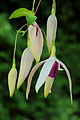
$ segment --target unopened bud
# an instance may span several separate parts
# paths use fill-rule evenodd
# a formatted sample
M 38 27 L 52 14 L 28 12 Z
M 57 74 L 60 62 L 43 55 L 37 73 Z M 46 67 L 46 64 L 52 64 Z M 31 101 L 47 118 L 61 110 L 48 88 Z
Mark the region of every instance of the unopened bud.
M 10 96 L 11 98 L 13 96 L 15 88 L 17 76 L 17 72 L 16 68 L 11 68 L 10 72 L 8 74 L 8 84 Z
M 18 81 L 17 86 L 18 89 L 22 84 L 26 78 L 30 70 L 34 59 L 31 52 L 30 48 L 26 48 L 23 52 L 21 59 L 20 69 Z
M 36 61 L 39 62 L 42 52 L 43 48 L 43 36 L 41 30 L 37 24 L 36 23 L 32 25 L 31 24 L 28 30 L 29 31 L 29 35 L 31 50 L 33 55 Z

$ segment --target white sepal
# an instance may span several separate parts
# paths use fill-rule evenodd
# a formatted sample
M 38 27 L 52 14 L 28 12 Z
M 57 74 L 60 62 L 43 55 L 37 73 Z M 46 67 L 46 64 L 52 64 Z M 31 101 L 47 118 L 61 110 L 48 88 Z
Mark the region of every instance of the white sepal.
M 34 75 L 37 70 L 46 60 L 45 60 L 43 61 L 42 61 L 35 65 L 31 71 L 29 75 L 28 80 L 26 92 L 26 99 L 28 99 L 29 94 L 31 85 L 32 79 Z
M 54 63 L 56 58 L 55 57 L 51 57 L 48 59 L 47 60 L 44 64 L 41 71 L 38 79 L 35 87 L 37 94 L 38 92 L 38 91 L 42 85 L 43 85 L 47 78 Z
M 72 92 L 72 84 L 71 77 L 69 71 L 64 63 L 57 59 L 58 63 L 63 67 L 68 77 L 69 83 L 69 87 L 70 93 L 71 105 L 73 103 Z

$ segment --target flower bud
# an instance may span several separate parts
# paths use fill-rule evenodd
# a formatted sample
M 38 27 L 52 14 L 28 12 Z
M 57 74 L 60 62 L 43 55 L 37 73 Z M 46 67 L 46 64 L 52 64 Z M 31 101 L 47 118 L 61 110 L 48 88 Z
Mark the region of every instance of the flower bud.
M 21 59 L 20 70 L 18 79 L 17 88 L 19 88 L 22 84 L 26 78 L 31 68 L 32 64 L 32 63 L 34 59 L 31 52 L 30 48 L 26 48 L 23 52 Z
M 41 30 L 37 24 L 36 23 L 32 25 L 31 24 L 28 30 L 29 31 L 29 35 L 31 50 L 33 55 L 36 61 L 39 62 L 42 52 L 43 48 L 43 36 Z
M 16 68 L 11 68 L 10 72 L 8 74 L 8 84 L 10 96 L 11 98 L 13 96 L 15 88 L 17 76 L 17 72 Z
M 47 44 L 49 52 L 50 54 L 52 47 L 52 45 L 56 44 L 55 43 L 56 34 L 57 26 L 57 21 L 56 16 L 52 15 L 51 14 L 48 18 L 47 23 Z

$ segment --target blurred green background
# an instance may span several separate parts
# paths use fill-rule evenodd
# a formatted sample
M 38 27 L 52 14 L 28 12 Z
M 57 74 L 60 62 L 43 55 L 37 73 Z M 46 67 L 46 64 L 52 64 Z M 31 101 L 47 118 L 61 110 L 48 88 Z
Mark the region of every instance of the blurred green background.
M 57 57 L 66 64 L 70 71 L 72 77 L 73 87 L 73 95 L 74 103 L 72 106 L 70 103 L 69 91 L 68 82 L 65 72 L 58 72 L 58 76 L 56 78 L 53 86 L 52 93 L 45 99 L 43 95 L 43 86 L 40 90 L 38 95 L 35 92 L 35 84 L 40 71 L 40 69 L 37 71 L 33 79 L 32 84 L 31 91 L 29 96 L 29 100 L 27 101 L 25 97 L 25 92 L 26 90 L 27 78 L 24 83 L 21 87 L 20 90 L 15 90 L 15 95 L 11 98 L 10 99 L 9 94 L 7 82 L 7 75 L 10 69 L 11 69 L 13 52 L 15 35 L 16 35 L 16 31 L 24 24 L 26 23 L 26 21 L 24 17 L 17 19 L 10 20 L 8 19 L 11 13 L 16 9 L 23 7 L 30 9 L 31 9 L 32 5 L 32 0 L 1 0 L 0 3 L 0 120 L 80 120 L 80 42 L 79 38 L 80 32 L 80 21 L 79 17 L 80 13 L 80 0 L 70 1 L 72 0 L 56 0 L 57 2 L 57 11 L 56 15 L 58 20 L 58 26 L 56 42 L 57 52 Z M 37 18 L 38 16 L 37 22 L 42 29 L 46 32 L 46 25 L 48 16 L 50 15 L 52 0 L 42 0 L 41 4 L 37 13 Z M 19 34 L 18 40 L 16 56 L 18 73 L 19 72 L 19 68 L 21 55 L 26 46 L 27 41 L 27 37 L 26 35 L 22 38 Z M 46 41 L 44 47 L 44 52 L 41 59 L 44 59 L 49 57 L 47 52 Z M 39 0 L 36 0 L 36 6 L 38 2 L 38 1 Z

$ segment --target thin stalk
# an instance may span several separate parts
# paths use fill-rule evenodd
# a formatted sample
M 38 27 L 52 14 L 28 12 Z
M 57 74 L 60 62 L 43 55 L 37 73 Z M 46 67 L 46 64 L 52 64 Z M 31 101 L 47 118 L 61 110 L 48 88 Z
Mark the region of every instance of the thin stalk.
M 55 16 L 56 12 L 56 1 L 54 0 L 53 1 L 52 7 L 51 14 L 54 14 Z
M 39 8 L 41 1 L 42 0 L 39 0 L 39 2 L 35 11 L 35 15 L 36 14 Z
M 18 35 L 21 29 L 22 29 L 28 24 L 24 24 L 17 32 L 15 40 L 14 50 L 13 57 L 13 67 L 15 64 L 15 56 L 17 44 L 17 41 Z
M 33 11 L 34 12 L 35 0 L 33 0 L 32 12 Z

